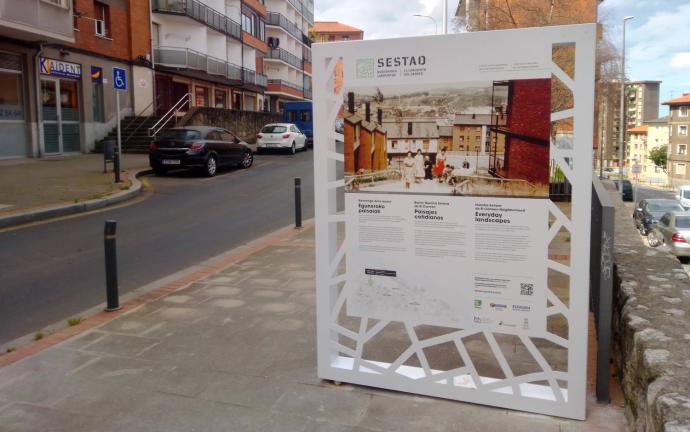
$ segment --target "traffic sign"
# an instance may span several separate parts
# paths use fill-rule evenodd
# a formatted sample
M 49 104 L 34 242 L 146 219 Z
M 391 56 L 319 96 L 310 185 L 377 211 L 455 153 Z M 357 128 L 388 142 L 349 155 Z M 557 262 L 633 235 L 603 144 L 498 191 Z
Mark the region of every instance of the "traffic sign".
M 121 68 L 113 67 L 113 89 L 123 91 L 127 90 L 127 85 L 126 70 Z

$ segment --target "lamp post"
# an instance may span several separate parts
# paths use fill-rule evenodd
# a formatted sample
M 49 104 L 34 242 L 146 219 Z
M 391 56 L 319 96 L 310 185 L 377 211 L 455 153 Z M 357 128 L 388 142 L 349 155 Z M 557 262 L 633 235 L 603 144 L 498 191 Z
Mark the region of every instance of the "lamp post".
M 626 125 L 626 118 L 624 110 L 625 104 L 625 40 L 626 22 L 634 18 L 633 16 L 628 16 L 623 19 L 622 44 L 622 54 L 620 84 L 620 116 L 619 123 L 620 121 L 619 132 L 619 173 L 622 181 L 623 174 L 624 158 L 625 133 Z M 621 184 L 620 191 L 623 195 L 623 188 Z
M 443 6 L 442 10 L 443 16 L 442 27 L 442 31 L 444 35 L 448 34 L 448 0 L 442 0 L 442 4 Z
M 435 34 L 438 34 L 438 28 L 436 20 L 432 17 L 427 15 L 417 14 L 413 14 L 414 17 L 421 17 L 430 19 L 434 22 L 435 28 Z

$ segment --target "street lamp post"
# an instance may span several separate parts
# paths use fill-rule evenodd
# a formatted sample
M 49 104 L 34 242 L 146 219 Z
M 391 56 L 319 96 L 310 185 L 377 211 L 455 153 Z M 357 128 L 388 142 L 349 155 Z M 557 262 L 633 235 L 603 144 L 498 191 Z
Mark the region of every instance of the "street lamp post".
M 437 36 L 438 32 L 438 28 L 436 20 L 432 17 L 427 15 L 419 14 L 413 14 L 414 17 L 421 17 L 430 19 L 434 22 L 435 28 L 435 33 Z
M 620 124 L 619 129 L 619 173 L 621 180 L 623 176 L 624 156 L 625 133 L 626 123 L 626 118 L 624 110 L 625 104 L 625 34 L 627 21 L 633 19 L 633 16 L 628 16 L 623 19 L 622 42 L 622 52 L 620 84 L 620 116 L 619 120 Z M 620 191 L 623 195 L 623 188 L 621 184 Z

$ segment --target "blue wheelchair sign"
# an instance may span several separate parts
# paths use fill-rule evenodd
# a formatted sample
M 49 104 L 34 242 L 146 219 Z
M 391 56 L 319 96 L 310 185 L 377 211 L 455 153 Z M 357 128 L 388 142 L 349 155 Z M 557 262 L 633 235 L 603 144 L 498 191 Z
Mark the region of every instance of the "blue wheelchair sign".
M 122 91 L 127 90 L 127 86 L 126 71 L 125 69 L 113 67 L 113 88 L 116 90 L 120 90 Z

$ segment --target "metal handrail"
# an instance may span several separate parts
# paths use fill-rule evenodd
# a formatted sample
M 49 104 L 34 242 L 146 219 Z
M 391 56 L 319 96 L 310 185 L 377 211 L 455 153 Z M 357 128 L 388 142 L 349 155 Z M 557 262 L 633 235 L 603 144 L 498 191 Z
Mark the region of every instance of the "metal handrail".
M 122 141 L 122 145 L 126 144 L 139 130 L 143 124 L 153 116 L 153 110 L 152 113 L 145 117 L 134 130 L 134 131 L 130 133 L 124 141 Z M 153 100 L 144 108 L 126 125 L 124 129 L 127 129 L 131 125 L 133 121 L 140 117 L 147 109 L 153 107 L 154 103 L 158 101 L 160 95 Z
M 275 48 L 269 50 L 265 58 L 268 59 L 275 59 L 280 60 L 298 69 L 303 69 L 303 60 L 290 52 L 281 48 Z
M 165 113 L 157 123 L 148 130 L 150 137 L 154 137 L 161 129 L 165 127 L 172 118 L 177 116 L 177 114 L 182 108 L 185 104 L 191 101 L 191 93 L 186 93 Z

